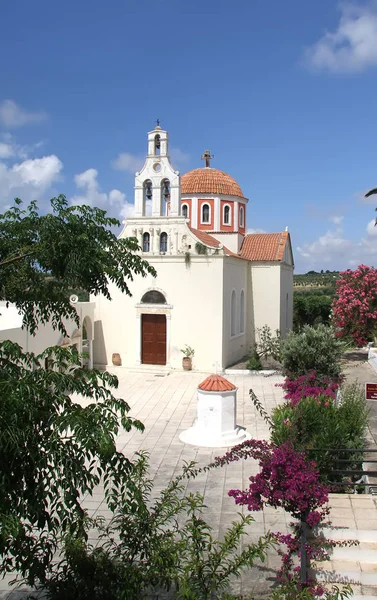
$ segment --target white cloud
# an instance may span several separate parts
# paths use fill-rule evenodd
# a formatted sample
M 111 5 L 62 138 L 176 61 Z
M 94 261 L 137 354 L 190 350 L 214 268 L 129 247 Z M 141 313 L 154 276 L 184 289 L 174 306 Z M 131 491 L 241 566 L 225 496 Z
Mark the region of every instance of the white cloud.
M 340 216 L 334 215 L 329 218 L 330 221 L 337 226 L 341 225 L 344 219 L 344 216 Z
M 189 154 L 184 152 L 178 148 L 172 147 L 170 147 L 170 151 L 169 152 L 171 160 L 173 166 L 179 166 L 177 167 L 181 168 L 185 167 L 188 164 L 190 160 L 190 156 Z
M 17 143 L 12 135 L 8 133 L 3 133 L 5 134 L 0 134 L 0 160 L 18 159 L 22 159 L 24 160 L 28 158 L 38 150 L 42 147 L 44 142 L 41 141 L 30 145 L 21 145 Z
M 34 112 L 30 112 L 22 108 L 14 101 L 10 99 L 4 99 L 0 104 L 0 123 L 6 127 L 17 127 L 28 124 L 41 122 L 47 119 L 47 113 L 43 111 Z
M 374 219 L 367 224 L 364 236 L 358 241 L 353 241 L 345 237 L 342 228 L 338 227 L 327 232 L 314 241 L 296 248 L 302 263 L 309 268 L 313 268 L 317 270 L 329 265 L 334 269 L 340 269 L 353 268 L 360 264 L 375 264 L 377 267 L 377 228 L 374 227 Z
M 0 206 L 2 210 L 12 202 L 15 197 L 19 197 L 26 202 L 35 199 L 41 198 L 54 182 L 58 180 L 63 167 L 62 163 L 56 155 L 49 155 L 41 158 L 29 159 L 14 164 L 9 166 L 4 162 L 0 162 Z
M 369 67 L 377 66 L 377 5 L 373 0 L 365 4 L 344 2 L 340 4 L 341 17 L 337 29 L 333 32 L 326 32 L 321 39 L 311 47 L 306 50 L 306 62 L 315 69 L 326 69 L 332 72 L 359 72 Z
M 76 205 L 87 205 L 94 206 L 105 209 L 111 213 L 115 212 L 116 218 L 125 219 L 132 216 L 134 212 L 134 205 L 128 202 L 124 193 L 117 189 L 113 189 L 108 193 L 102 191 L 98 181 L 98 170 L 91 168 L 81 173 L 76 175 L 74 179 L 77 188 L 84 191 L 80 194 L 76 195 L 71 198 L 71 204 Z M 114 209 L 109 211 L 110 207 Z
M 249 229 L 248 229 L 246 233 L 248 234 L 265 233 L 266 233 L 266 231 L 262 229 L 257 229 L 259 228 L 255 229 L 251 228 Z
M 127 152 L 121 152 L 112 162 L 112 167 L 117 170 L 128 172 L 134 175 L 135 173 L 140 171 L 145 161 L 145 157 L 138 156 Z M 190 159 L 190 155 L 175 147 L 171 147 L 169 153 L 173 167 L 183 168 L 187 165 Z
M 0 159 L 6 159 L 11 157 L 14 156 L 14 150 L 11 144 L 3 143 L 5 142 L 0 142 Z
M 142 168 L 144 162 L 144 158 L 125 152 L 123 152 L 118 154 L 117 158 L 112 162 L 112 166 L 114 169 L 129 172 L 134 175 L 137 172 Z

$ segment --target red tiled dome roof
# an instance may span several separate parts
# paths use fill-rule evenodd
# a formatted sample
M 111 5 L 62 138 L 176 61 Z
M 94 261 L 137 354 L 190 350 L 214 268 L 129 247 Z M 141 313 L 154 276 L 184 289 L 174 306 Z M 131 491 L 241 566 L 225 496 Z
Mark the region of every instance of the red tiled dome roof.
M 215 375 L 213 374 L 206 378 L 203 382 L 199 384 L 198 388 L 204 391 L 209 391 L 218 392 L 231 390 L 235 390 L 236 386 L 223 377 L 219 375 Z
M 199 168 L 188 172 L 181 177 L 181 191 L 182 195 L 193 194 L 217 194 L 231 196 L 244 197 L 243 193 L 239 185 L 231 176 L 224 172 L 210 167 L 206 167 L 204 168 Z

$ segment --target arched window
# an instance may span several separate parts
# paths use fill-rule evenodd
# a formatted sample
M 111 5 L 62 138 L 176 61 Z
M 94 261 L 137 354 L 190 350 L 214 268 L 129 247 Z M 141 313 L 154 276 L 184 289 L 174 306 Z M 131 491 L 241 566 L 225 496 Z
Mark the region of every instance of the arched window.
M 234 290 L 233 289 L 231 296 L 231 336 L 234 336 L 236 333 L 236 294 Z
M 143 252 L 149 252 L 150 250 L 150 234 L 147 232 L 146 231 L 143 235 Z
M 151 206 L 152 194 L 152 181 L 148 179 L 148 180 L 144 181 L 143 188 L 143 216 L 148 216 L 148 213 Z
M 161 155 L 160 154 L 160 150 L 161 144 L 160 135 L 158 134 L 156 134 L 154 140 L 154 154 L 157 156 Z
M 245 317 L 245 309 L 244 294 L 244 290 L 241 291 L 240 300 L 240 333 L 243 333 L 244 331 Z
M 142 296 L 141 303 L 154 304 L 166 304 L 166 299 L 165 297 L 160 291 L 156 290 L 151 290 L 147 292 Z
M 168 237 L 166 232 L 162 232 L 160 236 L 160 252 L 167 252 Z
M 203 224 L 209 224 L 210 222 L 210 206 L 207 204 L 203 204 L 202 209 L 202 220 L 201 220 Z
M 183 204 L 182 207 L 182 216 L 186 218 L 189 218 L 189 208 L 187 204 Z
M 229 205 L 225 205 L 223 211 L 223 224 L 228 225 L 230 225 L 231 224 L 230 207 Z
M 239 218 L 239 226 L 243 228 L 245 224 L 244 221 L 245 221 L 244 217 L 245 215 L 244 211 L 244 207 L 242 206 L 240 207 Z
M 162 194 L 162 198 L 167 202 L 170 201 L 170 182 L 168 179 L 164 179 L 161 183 Z

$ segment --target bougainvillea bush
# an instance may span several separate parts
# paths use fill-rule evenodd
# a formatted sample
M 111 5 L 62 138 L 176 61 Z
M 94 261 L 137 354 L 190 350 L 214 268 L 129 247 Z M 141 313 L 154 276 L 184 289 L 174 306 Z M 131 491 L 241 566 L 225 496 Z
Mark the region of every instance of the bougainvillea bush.
M 297 555 L 306 562 L 306 557 L 315 558 L 318 554 L 309 541 L 305 543 L 303 553 L 301 553 L 301 538 L 304 527 L 314 528 L 328 515 L 328 509 L 326 505 L 328 500 L 328 488 L 321 483 L 318 471 L 314 462 L 307 460 L 304 454 L 296 451 L 289 440 L 278 447 L 264 441 L 250 440 L 232 449 L 220 458 L 216 459 L 216 465 L 222 465 L 245 458 L 253 458 L 259 461 L 260 471 L 257 475 L 250 477 L 250 484 L 247 490 L 234 489 L 229 491 L 229 496 L 233 497 L 237 505 L 245 505 L 251 511 L 263 510 L 264 506 L 281 507 L 301 523 L 292 534 L 284 534 L 276 532 L 275 539 L 286 546 L 286 551 L 281 551 L 282 557 L 282 566 L 278 574 L 280 582 L 287 582 L 296 577 L 298 586 L 297 572 L 300 568 L 295 567 L 293 557 Z M 313 585 L 308 577 L 307 568 L 306 575 L 305 585 Z M 314 588 L 313 592 L 318 594 L 321 590 Z
M 295 406 L 302 398 L 311 397 L 325 396 L 332 399 L 335 399 L 340 385 L 339 381 L 342 377 L 338 377 L 336 381 L 328 377 L 321 375 L 314 370 L 310 370 L 306 374 L 293 379 L 287 378 L 283 384 L 276 384 L 277 386 L 282 388 L 285 392 L 284 398 L 290 401 L 290 405 Z
M 332 323 L 336 331 L 336 335 L 341 338 L 351 338 L 357 347 L 363 347 L 376 336 L 377 330 L 377 269 L 364 265 L 360 265 L 355 271 L 350 270 L 340 273 L 340 276 L 336 283 L 336 297 L 333 303 L 333 308 Z
M 337 450 L 343 448 L 362 448 L 365 444 L 364 436 L 368 421 L 368 414 L 363 391 L 357 384 L 342 387 L 342 401 L 339 405 L 330 395 L 322 394 L 301 398 L 299 402 L 295 403 L 290 400 L 275 409 L 272 414 L 271 441 L 277 445 L 284 444 L 289 440 L 297 451 L 310 451 L 308 455 L 316 462 L 322 480 L 334 482 L 339 479 L 338 474 L 332 474 L 338 460 L 350 457 L 349 453 L 343 453 Z

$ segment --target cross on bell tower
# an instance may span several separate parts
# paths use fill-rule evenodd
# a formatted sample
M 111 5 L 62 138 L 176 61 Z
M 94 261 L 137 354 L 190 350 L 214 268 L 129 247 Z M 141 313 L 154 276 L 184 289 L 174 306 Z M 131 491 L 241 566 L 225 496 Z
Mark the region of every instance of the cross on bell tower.
M 210 162 L 214 157 L 214 155 L 211 155 L 210 151 L 208 150 L 206 150 L 204 154 L 200 158 L 205 160 L 205 166 L 206 168 L 210 168 Z

